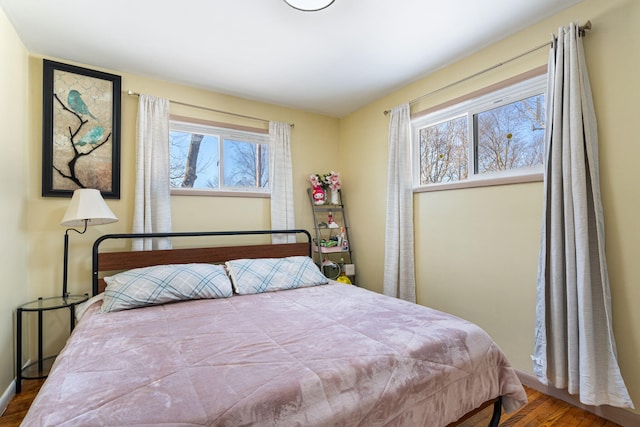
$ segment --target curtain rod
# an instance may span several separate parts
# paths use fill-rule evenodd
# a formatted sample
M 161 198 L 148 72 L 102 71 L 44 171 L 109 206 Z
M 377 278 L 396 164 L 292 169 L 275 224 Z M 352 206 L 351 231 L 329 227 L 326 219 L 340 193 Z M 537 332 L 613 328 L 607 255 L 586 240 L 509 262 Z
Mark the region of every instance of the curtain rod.
M 545 47 L 549 46 L 552 42 L 547 42 L 506 60 L 471 75 L 449 84 L 422 95 L 408 102 L 410 105 L 422 100 L 427 97 L 444 90 L 459 84 L 502 66 Z M 578 28 L 580 35 L 584 36 L 585 32 L 591 29 L 592 25 L 590 19 L 583 26 L 579 26 Z M 392 110 L 385 110 L 383 115 L 388 115 Z
M 266 119 L 250 116 L 240 114 L 236 113 L 219 110 L 207 107 L 200 106 L 173 100 L 168 100 L 172 103 L 193 108 L 195 108 L 209 111 L 242 118 L 253 120 L 261 121 L 267 123 L 271 122 Z M 131 96 L 140 96 L 140 93 L 134 92 L 128 89 L 127 94 Z M 295 127 L 295 123 L 289 123 L 290 127 L 293 128 Z

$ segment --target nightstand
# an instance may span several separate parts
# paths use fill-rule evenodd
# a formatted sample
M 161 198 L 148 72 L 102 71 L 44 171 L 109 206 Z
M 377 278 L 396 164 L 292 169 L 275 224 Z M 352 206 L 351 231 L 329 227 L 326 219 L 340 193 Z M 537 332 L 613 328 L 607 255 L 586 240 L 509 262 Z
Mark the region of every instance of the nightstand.
M 21 384 L 23 379 L 39 379 L 47 376 L 56 356 L 43 357 L 43 313 L 46 311 L 62 309 L 69 309 L 70 313 L 70 334 L 75 326 L 75 307 L 88 299 L 88 295 L 71 295 L 64 297 L 40 298 L 22 305 L 17 308 L 17 318 L 16 323 L 17 327 L 16 342 L 16 393 L 21 392 Z M 36 362 L 33 362 L 22 369 L 22 323 L 24 312 L 29 313 L 37 312 L 38 322 L 37 326 L 38 334 L 37 344 L 38 352 L 38 358 Z

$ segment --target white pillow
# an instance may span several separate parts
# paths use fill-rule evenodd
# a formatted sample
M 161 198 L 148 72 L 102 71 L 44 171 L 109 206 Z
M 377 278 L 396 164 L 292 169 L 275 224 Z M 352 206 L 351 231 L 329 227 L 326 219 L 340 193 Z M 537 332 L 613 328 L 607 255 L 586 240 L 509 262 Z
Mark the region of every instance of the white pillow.
M 104 294 L 104 299 L 101 311 L 107 312 L 159 304 L 180 300 L 230 297 L 233 293 L 230 281 L 222 265 L 204 264 L 171 264 L 140 268 L 129 270 L 104 279 L 107 285 Z
M 235 291 L 239 294 L 251 294 L 327 284 L 328 280 L 314 263 L 311 258 L 303 256 L 280 258 L 246 259 L 231 260 L 226 263 Z

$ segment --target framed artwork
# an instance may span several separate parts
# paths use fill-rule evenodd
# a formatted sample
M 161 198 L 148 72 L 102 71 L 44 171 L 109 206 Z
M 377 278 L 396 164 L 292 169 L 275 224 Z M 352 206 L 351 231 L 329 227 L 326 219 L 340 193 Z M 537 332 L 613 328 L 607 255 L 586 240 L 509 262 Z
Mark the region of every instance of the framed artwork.
M 105 198 L 120 198 L 120 133 L 121 77 L 115 75 L 43 59 L 43 151 L 42 174 L 42 196 L 70 197 L 75 189 L 82 188 L 98 189 Z

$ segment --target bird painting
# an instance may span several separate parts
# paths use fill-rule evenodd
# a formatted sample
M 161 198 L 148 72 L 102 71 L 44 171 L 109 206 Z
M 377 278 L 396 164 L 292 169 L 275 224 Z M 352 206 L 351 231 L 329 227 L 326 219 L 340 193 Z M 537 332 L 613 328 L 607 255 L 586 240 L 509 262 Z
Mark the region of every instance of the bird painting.
M 81 97 L 80 93 L 76 89 L 70 90 L 68 96 L 67 101 L 70 108 L 77 113 L 83 115 L 88 115 L 94 119 L 94 120 L 99 121 L 89 110 L 89 109 Z
M 104 130 L 102 126 L 95 126 L 88 131 L 85 135 L 83 135 L 79 141 L 74 144 L 81 147 L 87 144 L 94 145 L 99 142 L 103 138 Z

